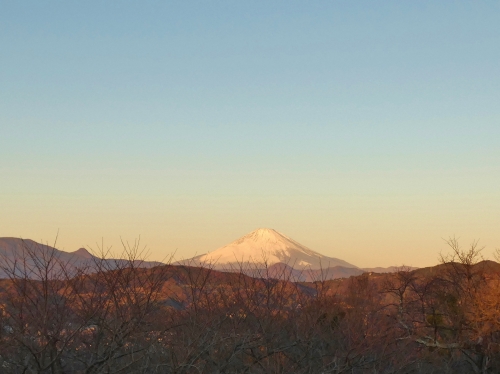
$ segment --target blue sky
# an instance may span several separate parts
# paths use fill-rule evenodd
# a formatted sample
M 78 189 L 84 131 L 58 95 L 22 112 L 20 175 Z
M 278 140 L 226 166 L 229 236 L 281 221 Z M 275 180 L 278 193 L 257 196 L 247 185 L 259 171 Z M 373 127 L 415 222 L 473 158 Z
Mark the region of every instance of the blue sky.
M 500 247 L 498 228 L 500 213 L 500 147 L 500 5 L 496 2 L 263 2 L 69 2 L 1 1 L 0 6 L 0 209 L 0 236 L 19 236 L 51 241 L 59 228 L 61 246 L 70 251 L 104 238 L 115 244 L 120 236 L 132 240 L 140 234 L 156 259 L 173 250 L 184 257 L 216 248 L 258 227 L 272 227 L 317 250 L 363 266 L 434 263 L 446 237 L 457 234 L 465 243 L 479 237 L 489 248 Z

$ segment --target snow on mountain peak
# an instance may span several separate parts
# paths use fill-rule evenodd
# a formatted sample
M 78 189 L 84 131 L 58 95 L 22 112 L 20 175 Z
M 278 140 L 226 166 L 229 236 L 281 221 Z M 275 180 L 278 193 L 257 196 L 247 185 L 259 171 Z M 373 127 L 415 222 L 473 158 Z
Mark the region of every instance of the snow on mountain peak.
M 325 256 L 306 247 L 273 229 L 265 228 L 259 228 L 229 244 L 209 253 L 192 258 L 196 263 L 215 265 L 216 269 L 248 263 L 255 264 L 263 264 L 272 265 L 278 263 L 285 263 L 297 268 L 306 268 L 317 269 L 338 266 L 357 268 L 355 266 L 339 259 Z
M 241 243 L 246 241 L 261 242 L 272 242 L 276 243 L 285 240 L 290 240 L 289 238 L 280 233 L 273 229 L 264 228 L 260 228 L 255 230 L 248 234 L 235 241 L 234 243 Z

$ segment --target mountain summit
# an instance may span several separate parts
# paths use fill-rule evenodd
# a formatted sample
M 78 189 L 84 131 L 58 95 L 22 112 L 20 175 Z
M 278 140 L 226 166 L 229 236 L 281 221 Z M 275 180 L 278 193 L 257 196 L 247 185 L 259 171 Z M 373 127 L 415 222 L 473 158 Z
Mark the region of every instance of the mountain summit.
M 298 269 L 316 269 L 340 266 L 350 268 L 357 268 L 357 267 L 342 260 L 336 258 L 325 256 L 308 248 L 288 237 L 272 229 L 264 228 L 260 228 L 244 236 L 229 244 L 209 253 L 195 257 L 189 261 L 195 264 L 210 264 L 217 269 L 222 269 L 232 267 L 237 267 L 241 264 L 262 264 L 273 265 L 279 263 L 283 263 Z

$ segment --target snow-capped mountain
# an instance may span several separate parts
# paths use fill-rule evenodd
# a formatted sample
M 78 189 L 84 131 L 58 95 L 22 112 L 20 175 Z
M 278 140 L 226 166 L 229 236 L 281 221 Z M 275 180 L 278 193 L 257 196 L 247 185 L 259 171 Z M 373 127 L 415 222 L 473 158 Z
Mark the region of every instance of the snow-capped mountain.
M 254 231 L 227 245 L 208 253 L 180 262 L 184 264 L 199 265 L 210 265 L 217 269 L 221 269 L 238 268 L 241 264 L 246 265 L 251 264 L 256 267 L 266 264 L 268 266 L 280 263 L 287 264 L 296 269 L 324 269 L 337 266 L 357 269 L 357 267 L 341 259 L 326 256 L 316 252 L 308 248 L 288 237 L 272 229 L 262 228 Z

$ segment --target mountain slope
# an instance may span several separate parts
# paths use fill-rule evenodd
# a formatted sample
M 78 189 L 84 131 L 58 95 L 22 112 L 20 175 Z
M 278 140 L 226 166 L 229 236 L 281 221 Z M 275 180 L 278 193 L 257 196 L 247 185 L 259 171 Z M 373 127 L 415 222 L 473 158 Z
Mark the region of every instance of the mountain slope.
M 11 237 L 2 237 L 0 240 L 0 278 L 5 278 L 9 275 L 24 276 L 23 272 L 28 272 L 30 278 L 36 278 L 39 271 L 48 261 L 52 261 L 51 272 L 55 274 L 63 268 L 68 270 L 85 267 L 92 272 L 99 263 L 106 263 L 107 269 L 112 269 L 127 263 L 127 260 L 121 259 L 108 259 L 102 260 L 96 257 L 83 248 L 81 248 L 74 252 L 68 252 L 62 251 L 48 245 L 38 243 L 29 239 L 23 239 Z M 162 264 L 158 262 L 136 261 L 134 264 L 139 267 L 153 267 Z
M 272 229 L 260 228 L 240 238 L 233 242 L 214 251 L 180 262 L 181 263 L 189 263 L 193 265 L 210 265 L 217 269 L 223 269 L 238 268 L 242 265 L 246 266 L 261 267 L 263 264 L 272 265 L 279 263 L 284 263 L 296 269 L 317 269 L 340 266 L 347 268 L 353 268 L 357 269 L 357 267 L 341 259 L 325 256 L 310 249 L 290 238 Z
M 364 273 L 363 269 L 355 268 L 349 268 L 340 266 L 330 267 L 322 269 L 305 269 L 299 270 L 280 262 L 269 266 L 266 268 L 254 268 L 244 269 L 244 274 L 255 278 L 257 278 L 285 280 L 295 282 L 308 282 L 323 281 L 360 275 Z
M 68 252 L 62 251 L 48 245 L 38 243 L 32 240 L 10 237 L 2 237 L 0 240 L 0 256 L 5 259 L 14 260 L 19 260 L 25 256 L 29 256 L 30 253 L 39 254 L 46 254 L 50 252 L 54 252 L 58 259 L 65 262 L 79 263 L 91 259 L 93 257 L 86 249 L 82 248 L 74 252 Z

